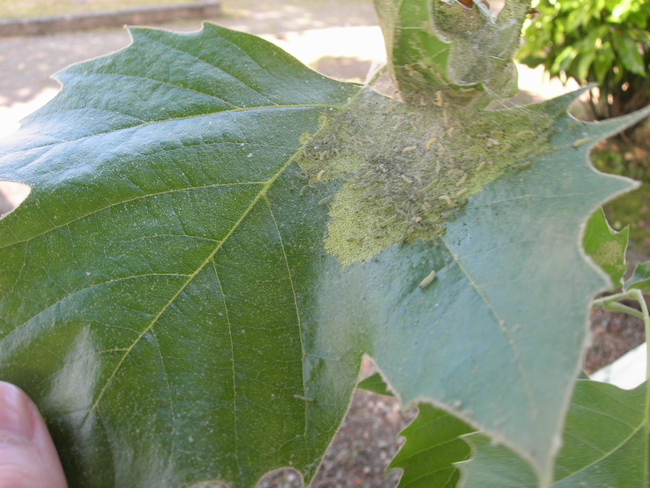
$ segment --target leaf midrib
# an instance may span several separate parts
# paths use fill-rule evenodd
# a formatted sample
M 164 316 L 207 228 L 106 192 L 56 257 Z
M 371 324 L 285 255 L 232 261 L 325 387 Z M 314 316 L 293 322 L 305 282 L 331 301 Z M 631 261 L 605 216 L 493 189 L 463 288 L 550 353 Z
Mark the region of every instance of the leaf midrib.
M 0 154 L 1 159 L 14 155 L 48 147 L 72 143 L 96 137 L 104 136 L 123 131 L 137 129 L 153 125 L 212 116 L 233 113 L 259 110 L 286 109 L 321 108 L 328 108 L 334 106 L 331 104 L 301 104 L 299 105 L 277 105 L 253 107 L 247 107 L 206 113 L 204 114 L 195 114 L 185 117 L 167 118 L 167 119 L 151 121 L 127 127 L 118 128 L 118 129 L 95 133 L 64 141 L 58 141 L 30 147 L 26 149 L 12 152 L 4 154 Z M 83 109 L 71 109 L 47 113 L 46 115 L 57 113 L 64 113 Z M 131 118 L 139 120 L 135 117 L 114 112 L 106 111 L 117 115 Z
M 207 257 L 188 278 L 185 282 L 163 307 L 127 349 L 100 391 L 88 412 L 80 425 L 84 425 L 92 412 L 95 411 L 113 379 L 131 352 L 145 335 L 151 330 L 160 318 L 174 302 L 178 297 L 200 272 L 212 261 L 214 257 L 256 205 L 266 194 L 269 189 L 282 174 L 295 160 L 302 152 L 301 146 L 287 161 L 262 187 L 258 193 L 236 222 L 232 226 L 230 230 Z
M 456 255 L 443 235 L 440 239 L 444 244 L 456 264 L 471 286 L 479 296 L 494 318 L 497 324 L 506 323 L 500 317 L 500 315 L 487 298 L 469 273 L 460 262 L 460 257 Z M 538 419 L 538 410 L 531 391 L 530 386 L 525 373 L 522 368 L 520 357 L 517 347 L 507 330 L 503 327 L 499 326 L 499 330 L 505 337 L 514 355 L 518 370 L 522 380 L 531 410 L 533 419 Z M 540 425 L 534 421 L 538 435 L 541 434 Z M 529 453 L 521 453 L 526 455 Z M 471 426 L 471 420 L 469 420 Z
M 610 456 L 620 449 L 628 442 L 643 428 L 646 423 L 645 418 L 635 429 L 631 431 L 630 435 L 624 439 L 621 443 L 617 444 L 614 448 L 609 451 L 604 452 L 602 456 L 599 457 L 587 465 L 563 478 L 553 480 L 555 484 L 559 482 L 570 478 L 586 470 Z M 648 464 L 646 461 L 646 466 Z
M 203 189 L 235 186 L 258 185 L 264 185 L 266 182 L 238 182 L 234 183 L 221 183 L 210 185 L 182 188 L 162 191 L 155 193 L 148 193 L 131 198 L 118 201 L 92 211 L 74 218 L 69 221 L 50 228 L 38 234 L 32 236 L 26 239 L 20 239 L 16 238 L 16 241 L 0 247 L 2 249 L 28 242 L 61 228 L 66 227 L 78 221 L 101 212 L 105 210 L 139 200 L 164 195 L 175 193 L 199 190 Z M 186 236 L 188 237 L 195 238 L 195 236 Z

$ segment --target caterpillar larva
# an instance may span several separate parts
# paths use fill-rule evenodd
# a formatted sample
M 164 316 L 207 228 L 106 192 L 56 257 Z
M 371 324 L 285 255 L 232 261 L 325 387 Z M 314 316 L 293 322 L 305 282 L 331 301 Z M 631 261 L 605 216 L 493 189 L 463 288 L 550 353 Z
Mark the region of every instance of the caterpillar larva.
M 454 198 L 456 198 L 460 196 L 468 190 L 467 188 L 464 188 L 462 189 L 454 195 Z
M 579 139 L 574 142 L 572 146 L 577 149 L 579 147 L 590 141 L 592 139 L 589 137 L 584 137 L 586 138 Z
M 317 176 L 317 180 L 322 183 L 323 181 L 322 177 L 325 173 L 325 170 L 321 170 L 318 174 Z
M 427 140 L 426 146 L 426 150 L 429 151 L 432 143 L 436 141 L 436 138 L 433 138 L 428 141 Z
M 444 200 L 447 204 L 451 206 L 452 204 L 451 198 L 449 196 L 445 195 L 439 197 L 439 200 Z
M 319 206 L 329 201 L 335 197 L 333 196 L 328 196 L 319 201 L 317 205 Z
M 456 183 L 456 186 L 460 186 L 466 181 L 467 177 L 467 173 L 464 173 L 460 180 Z
M 526 161 L 526 162 L 514 164 L 511 167 L 511 169 L 520 169 L 528 167 L 533 163 L 530 161 Z
M 309 403 L 316 401 L 312 398 L 306 397 L 299 395 L 293 395 L 293 398 L 299 400 Z
M 425 187 L 420 190 L 423 192 L 427 190 L 432 186 L 438 181 L 438 178 L 434 178 L 431 182 L 430 184 L 429 184 Z
M 444 99 L 443 101 L 442 91 L 437 91 L 436 94 L 436 98 L 434 102 L 434 105 L 441 107 L 444 105 Z
M 436 274 L 436 270 L 433 270 L 420 282 L 419 287 L 422 290 L 427 287 L 430 283 L 432 283 L 435 278 Z
M 481 161 L 481 162 L 477 168 L 476 172 L 480 172 L 485 165 L 486 163 L 485 161 Z
M 503 155 L 512 148 L 512 144 L 506 144 L 502 149 L 498 151 L 496 155 L 499 156 Z
M 417 148 L 417 146 L 410 146 L 402 149 L 402 153 L 404 153 L 418 149 Z
M 396 214 L 393 215 L 381 223 L 380 226 L 384 226 L 388 223 L 395 219 L 396 218 Z
M 401 177 L 406 183 L 411 184 L 413 183 L 413 181 L 409 179 L 409 178 L 404 175 L 400 175 Z

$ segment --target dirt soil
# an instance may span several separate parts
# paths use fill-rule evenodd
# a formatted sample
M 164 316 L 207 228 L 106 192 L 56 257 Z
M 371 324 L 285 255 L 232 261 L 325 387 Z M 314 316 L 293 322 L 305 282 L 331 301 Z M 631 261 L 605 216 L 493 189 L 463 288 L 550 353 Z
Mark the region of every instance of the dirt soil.
M 395 399 L 359 391 L 355 395 L 346 419 L 328 451 L 312 487 L 395 487 L 399 479 L 399 471 L 383 472 L 399 446 L 398 434 L 415 415 L 415 409 L 402 413 Z M 18 38 L 0 38 L 0 118 L 9 116 L 17 110 L 29 111 L 53 96 L 59 88 L 58 83 L 47 76 L 72 63 L 111 52 L 129 44 L 129 36 L 123 29 Z M 372 26 L 377 22 L 370 0 L 296 0 L 292 1 L 270 0 L 258 2 L 252 0 L 226 1 L 224 5 L 226 16 L 216 21 L 225 25 L 257 34 L 265 34 L 280 40 L 287 38 L 287 32 L 302 32 L 311 29 Z M 597 310 L 591 315 L 592 346 L 586 356 L 585 367 L 589 373 L 610 363 L 645 340 L 641 320 L 625 315 Z M 323 56 L 312 63 L 312 67 L 329 76 L 344 79 L 363 80 L 371 64 L 371 58 Z M 301 487 L 299 476 L 290 469 L 266 475 L 260 486 L 264 488 Z M 195 21 L 164 26 L 178 30 L 197 30 L 200 26 Z M 372 371 L 372 364 L 365 363 L 366 375 Z M 138 2 L 129 2 L 133 8 Z

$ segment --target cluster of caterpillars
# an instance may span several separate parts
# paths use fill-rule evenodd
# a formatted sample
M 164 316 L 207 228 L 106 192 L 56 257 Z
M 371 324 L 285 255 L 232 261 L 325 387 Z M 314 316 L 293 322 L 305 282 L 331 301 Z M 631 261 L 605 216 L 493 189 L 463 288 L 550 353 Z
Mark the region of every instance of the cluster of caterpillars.
M 322 121 L 322 129 L 314 136 L 304 135 L 305 145 L 299 162 L 302 172 L 299 176 L 307 180 L 301 189 L 301 193 L 318 184 L 342 178 L 344 184 L 333 198 L 320 202 L 329 204 L 331 218 L 325 243 L 327 251 L 338 256 L 343 265 L 368 259 L 391 245 L 406 241 L 433 240 L 444 232 L 445 221 L 466 203 L 468 197 L 508 169 L 518 170 L 529 166 L 536 155 L 548 149 L 552 118 L 534 107 L 499 111 L 482 111 L 454 109 L 446 105 L 441 96 L 434 107 L 415 107 L 369 93 L 340 112 L 326 115 Z

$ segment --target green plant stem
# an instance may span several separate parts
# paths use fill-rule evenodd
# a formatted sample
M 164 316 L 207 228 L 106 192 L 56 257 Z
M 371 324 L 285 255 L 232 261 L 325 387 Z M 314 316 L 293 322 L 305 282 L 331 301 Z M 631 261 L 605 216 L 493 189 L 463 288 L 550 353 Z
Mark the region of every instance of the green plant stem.
M 637 300 L 639 302 L 643 315 L 644 327 L 645 331 L 646 343 L 647 344 L 648 337 L 650 336 L 650 316 L 647 305 L 643 296 L 642 292 L 636 289 L 628 292 L 632 298 Z M 650 361 L 646 360 L 646 381 L 650 376 Z M 648 398 L 647 406 L 650 406 L 650 388 L 648 392 L 649 397 Z
M 601 298 L 593 301 L 592 304 L 592 308 L 600 308 L 607 311 L 622 312 L 634 316 L 643 320 L 644 318 L 643 312 L 641 312 L 633 308 L 619 302 L 619 300 L 633 300 L 637 299 L 633 297 L 629 291 Z M 631 290 L 635 292 L 639 290 Z

